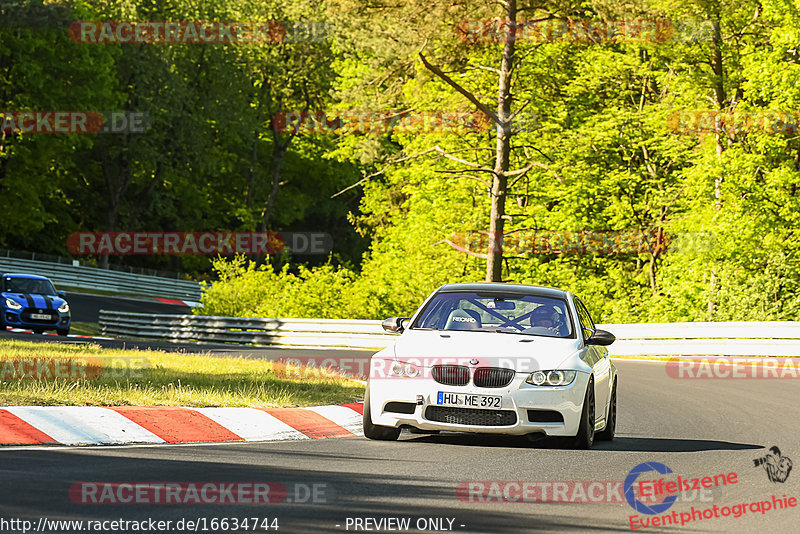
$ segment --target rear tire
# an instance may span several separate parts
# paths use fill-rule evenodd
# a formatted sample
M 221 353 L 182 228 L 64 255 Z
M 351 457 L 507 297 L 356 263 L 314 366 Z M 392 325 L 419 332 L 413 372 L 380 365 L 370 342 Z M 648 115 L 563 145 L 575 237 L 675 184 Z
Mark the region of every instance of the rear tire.
M 596 440 L 610 441 L 614 439 L 617 414 L 617 380 L 615 379 L 613 384 L 607 421 L 605 429 L 596 435 Z
M 575 437 L 573 445 L 575 449 L 590 449 L 594 443 L 595 431 L 594 433 L 595 411 L 595 401 L 593 377 L 590 377 L 583 403 L 583 408 L 578 433 Z
M 370 388 L 370 384 L 368 381 L 365 392 L 363 416 L 363 431 L 366 438 L 374 440 L 391 441 L 397 440 L 402 429 L 372 424 L 369 394 Z
M 57 334 L 60 336 L 68 336 L 69 334 L 69 328 L 65 328 L 67 329 L 57 329 Z

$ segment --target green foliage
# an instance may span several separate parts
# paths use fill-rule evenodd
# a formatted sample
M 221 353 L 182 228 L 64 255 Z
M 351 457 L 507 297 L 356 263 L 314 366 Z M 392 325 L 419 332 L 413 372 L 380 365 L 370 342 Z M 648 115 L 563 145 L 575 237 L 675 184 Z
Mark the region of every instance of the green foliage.
M 223 316 L 290 318 L 316 317 L 321 318 L 346 318 L 351 316 L 347 307 L 354 277 L 352 272 L 344 268 L 336 268 L 329 264 L 311 270 L 301 265 L 297 275 L 290 273 L 287 266 L 277 273 L 268 265 L 257 266 L 243 257 L 238 257 L 229 262 L 219 258 L 213 262 L 220 281 L 210 285 L 203 294 L 202 307 L 193 311 L 206 315 Z
M 150 131 L 139 136 L 8 135 L 0 139 L 0 246 L 63 253 L 66 236 L 73 231 L 130 230 L 162 231 L 247 230 L 328 231 L 334 238 L 334 254 L 301 262 L 290 256 L 212 261 L 204 257 L 123 259 L 218 276 L 197 313 L 238 316 L 375 318 L 410 314 L 427 294 L 443 283 L 484 279 L 486 247 L 466 253 L 456 247 L 465 234 L 488 231 L 490 174 L 474 168 L 494 166 L 495 131 L 292 136 L 272 129 L 272 120 L 280 110 L 474 111 L 476 106 L 421 65 L 419 51 L 490 108 L 496 109 L 501 43 L 466 43 L 454 30 L 459 21 L 502 17 L 502 7 L 486 0 L 368 3 L 351 0 L 226 0 L 212 3 L 76 1 L 72 6 L 18 1 L 17 26 L 0 23 L 0 107 L 7 109 L 123 109 L 144 111 L 153 119 Z M 502 277 L 507 281 L 559 287 L 581 294 L 599 321 L 788 320 L 800 312 L 800 141 L 796 130 L 707 133 L 678 132 L 670 125 L 675 113 L 687 110 L 800 110 L 800 13 L 790 0 L 647 0 L 635 3 L 612 0 L 519 0 L 520 18 L 670 20 L 675 29 L 720 27 L 720 40 L 710 32 L 686 33 L 666 42 L 518 42 L 512 80 L 512 109 L 534 119 L 535 128 L 513 133 L 509 167 L 529 171 L 510 177 L 504 230 L 509 237 L 546 231 L 667 233 L 667 249 L 613 254 L 542 253 L 506 248 Z M 72 20 L 307 20 L 327 23 L 330 34 L 317 42 L 225 45 L 88 45 L 71 42 L 63 28 Z

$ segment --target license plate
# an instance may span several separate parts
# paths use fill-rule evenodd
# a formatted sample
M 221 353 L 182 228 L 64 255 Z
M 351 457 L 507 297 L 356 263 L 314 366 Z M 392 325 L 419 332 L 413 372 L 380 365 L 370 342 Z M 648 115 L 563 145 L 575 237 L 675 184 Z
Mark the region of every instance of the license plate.
M 43 314 L 34 313 L 30 314 L 31 319 L 44 320 L 51 320 L 51 315 L 47 314 Z
M 457 406 L 473 408 L 498 409 L 501 407 L 502 396 L 442 392 L 438 392 L 437 405 Z

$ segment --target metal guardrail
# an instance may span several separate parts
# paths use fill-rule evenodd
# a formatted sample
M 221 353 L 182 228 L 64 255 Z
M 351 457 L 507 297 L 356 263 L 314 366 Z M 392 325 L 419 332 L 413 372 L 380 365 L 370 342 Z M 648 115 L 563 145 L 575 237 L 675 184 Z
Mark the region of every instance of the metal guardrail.
M 150 314 L 102 310 L 99 317 L 100 335 L 177 342 L 202 342 L 252 344 L 266 346 L 379 349 L 389 345 L 395 338 L 383 331 L 380 321 L 363 320 L 307 319 L 267 319 L 188 315 Z
M 172 279 L 83 266 L 79 266 L 8 257 L 0 257 L 0 272 L 13 272 L 35 274 L 48 277 L 56 284 L 81 289 L 89 289 L 155 296 L 199 303 L 203 290 L 198 282 L 185 280 Z
M 395 341 L 398 336 L 384 333 L 380 321 L 368 320 L 305 319 L 269 319 L 182 315 L 146 314 L 101 310 L 99 319 L 101 335 L 179 342 L 240 343 L 267 346 L 330 348 L 381 349 Z M 800 322 L 731 322 L 727 323 L 674 323 L 606 324 L 597 326 L 615 334 L 618 340 L 608 348 L 611 356 L 632 355 L 729 355 L 800 356 Z
M 769 356 L 796 357 L 800 356 L 800 322 L 687 322 L 677 323 L 607 324 L 596 326 L 614 333 L 618 340 L 609 347 L 609 352 L 612 356 L 633 355 L 686 355 Z
M 74 265 L 80 261 L 71 257 L 52 254 L 29 251 L 25 251 L 10 249 L 0 249 L 0 257 L 33 260 L 41 262 Z M 109 263 L 104 269 L 129 273 L 175 279 L 185 279 L 178 273 L 173 271 L 130 265 L 124 265 L 113 263 Z M 96 267 L 96 264 L 89 262 L 85 262 L 84 265 L 91 267 Z

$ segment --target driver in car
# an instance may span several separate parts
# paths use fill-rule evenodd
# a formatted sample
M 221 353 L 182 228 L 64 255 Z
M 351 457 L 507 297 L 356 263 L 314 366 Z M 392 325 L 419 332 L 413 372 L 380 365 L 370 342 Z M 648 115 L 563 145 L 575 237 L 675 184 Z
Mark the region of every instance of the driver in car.
M 552 328 L 556 325 L 553 319 L 553 313 L 552 309 L 548 310 L 546 305 L 542 305 L 534 310 L 531 317 L 531 327 L 541 327 Z
M 532 312 L 531 317 L 531 328 L 542 328 L 557 335 L 559 334 L 560 322 L 558 315 L 550 306 L 545 305 L 541 305 Z

